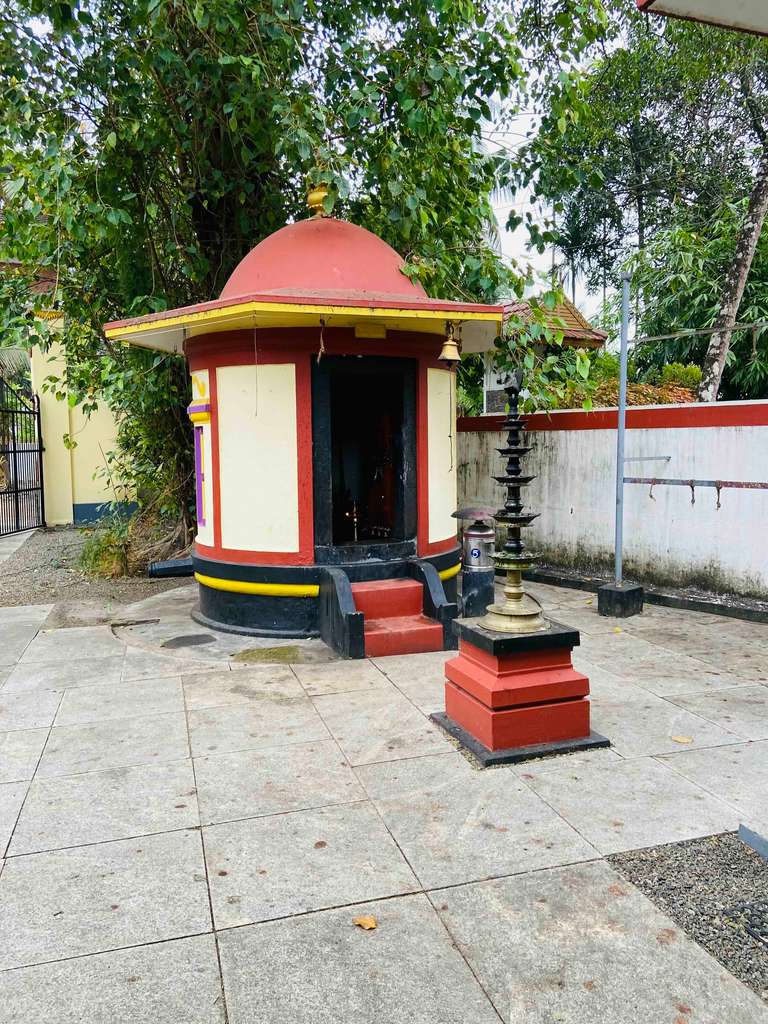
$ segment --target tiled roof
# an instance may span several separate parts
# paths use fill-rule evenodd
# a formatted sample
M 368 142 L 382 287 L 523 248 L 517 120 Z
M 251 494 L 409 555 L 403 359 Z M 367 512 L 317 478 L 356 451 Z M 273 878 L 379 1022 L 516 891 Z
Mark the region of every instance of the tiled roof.
M 563 330 L 563 338 L 565 343 L 573 343 L 579 346 L 596 348 L 602 345 L 608 337 L 607 332 L 593 327 L 570 299 L 564 298 L 546 318 L 550 327 Z M 517 315 L 523 318 L 530 312 L 530 304 L 524 301 L 517 301 L 505 305 L 505 315 Z

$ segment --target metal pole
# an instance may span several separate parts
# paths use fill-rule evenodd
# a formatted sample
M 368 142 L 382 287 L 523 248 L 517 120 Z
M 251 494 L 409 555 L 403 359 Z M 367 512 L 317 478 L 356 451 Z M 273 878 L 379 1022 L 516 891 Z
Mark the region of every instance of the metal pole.
M 625 272 L 622 276 L 622 317 L 620 347 L 620 366 L 617 435 L 616 490 L 615 536 L 615 586 L 622 586 L 623 511 L 623 498 L 625 435 L 628 346 L 630 303 L 630 275 Z

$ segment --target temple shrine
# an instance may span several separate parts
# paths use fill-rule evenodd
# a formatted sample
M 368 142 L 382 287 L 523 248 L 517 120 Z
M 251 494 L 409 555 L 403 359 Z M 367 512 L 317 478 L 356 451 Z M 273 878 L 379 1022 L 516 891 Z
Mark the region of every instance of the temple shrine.
M 343 656 L 353 657 L 438 650 L 454 646 L 455 588 L 461 560 L 456 528 L 457 487 L 455 366 L 460 342 L 476 351 L 487 349 L 501 329 L 503 306 L 434 300 L 402 271 L 403 259 L 381 239 L 359 226 L 322 215 L 322 189 L 309 196 L 315 216 L 286 226 L 260 242 L 237 266 L 217 300 L 105 325 L 108 339 L 187 356 L 192 382 L 191 422 L 196 464 L 197 533 L 191 555 L 200 598 L 197 621 L 218 629 L 277 638 L 321 636 Z

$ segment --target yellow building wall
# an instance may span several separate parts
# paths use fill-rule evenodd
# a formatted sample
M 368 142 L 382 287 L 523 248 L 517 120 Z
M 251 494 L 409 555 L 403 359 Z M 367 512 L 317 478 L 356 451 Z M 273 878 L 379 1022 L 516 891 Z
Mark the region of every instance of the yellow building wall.
M 79 407 L 71 407 L 66 400 L 58 400 L 53 392 L 43 388 L 45 379 L 52 375 L 61 376 L 66 368 L 61 346 L 54 342 L 46 353 L 36 347 L 31 350 L 31 374 L 33 390 L 39 396 L 43 445 L 43 475 L 46 525 L 53 526 L 92 521 L 100 506 L 115 500 L 126 500 L 127 496 L 117 480 L 117 495 L 107 475 L 96 472 L 106 466 L 106 456 L 115 446 L 117 427 L 113 414 L 106 405 L 101 405 L 87 417 Z M 70 449 L 63 443 L 66 434 L 75 442 L 75 447 Z M 61 321 L 50 324 L 54 330 Z

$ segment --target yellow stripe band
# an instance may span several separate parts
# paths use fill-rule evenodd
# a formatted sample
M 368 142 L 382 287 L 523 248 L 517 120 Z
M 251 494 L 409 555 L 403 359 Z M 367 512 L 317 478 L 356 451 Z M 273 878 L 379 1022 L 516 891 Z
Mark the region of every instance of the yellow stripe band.
M 200 574 L 196 572 L 194 576 L 198 583 L 212 589 L 234 593 L 279 597 L 305 598 L 319 596 L 319 585 L 315 584 L 311 585 L 253 582 L 220 579 Z
M 449 568 L 439 572 L 439 576 L 441 580 L 447 580 L 457 576 L 461 569 L 461 562 Z
M 295 598 L 314 597 L 319 596 L 319 584 L 309 584 L 262 583 L 220 579 L 204 575 L 196 572 L 194 576 L 198 583 L 213 589 L 234 593 L 251 594 L 278 597 L 291 597 Z M 442 580 L 451 579 L 460 573 L 461 562 L 438 573 Z

